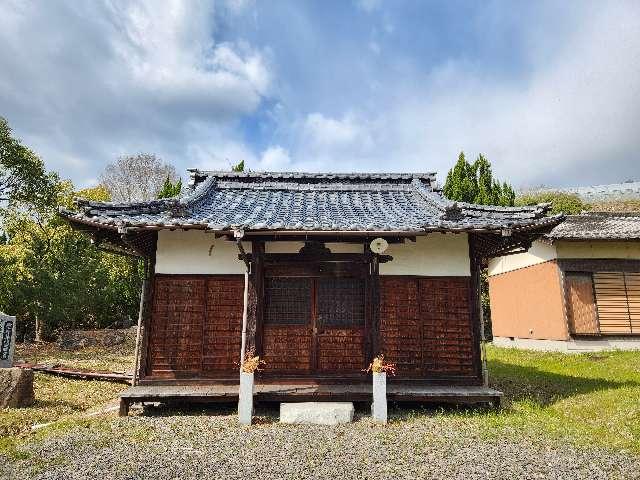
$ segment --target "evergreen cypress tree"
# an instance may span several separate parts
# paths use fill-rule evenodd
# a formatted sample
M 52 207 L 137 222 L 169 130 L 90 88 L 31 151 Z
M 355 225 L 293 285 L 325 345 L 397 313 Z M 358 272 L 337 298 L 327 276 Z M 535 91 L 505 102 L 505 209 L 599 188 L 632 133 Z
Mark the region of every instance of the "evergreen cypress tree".
M 164 198 L 168 198 L 176 196 L 180 194 L 182 189 L 182 182 L 181 177 L 174 185 L 171 181 L 168 175 L 161 189 L 158 193 L 157 198 L 159 199 Z
M 232 171 L 235 172 L 244 172 L 245 167 L 245 163 L 242 159 L 239 163 L 233 166 L 232 167 Z
M 473 203 L 487 205 L 494 204 L 495 199 L 494 186 L 492 177 L 491 166 L 487 159 L 481 154 L 474 163 L 474 167 L 477 177 L 477 186 L 478 184 L 477 192 L 473 200 Z
M 515 194 L 511 186 L 505 182 L 501 183 L 493 178 L 491 164 L 481 153 L 473 164 L 468 163 L 462 151 L 454 167 L 448 172 L 443 190 L 445 197 L 454 200 L 485 205 L 491 205 L 514 206 Z

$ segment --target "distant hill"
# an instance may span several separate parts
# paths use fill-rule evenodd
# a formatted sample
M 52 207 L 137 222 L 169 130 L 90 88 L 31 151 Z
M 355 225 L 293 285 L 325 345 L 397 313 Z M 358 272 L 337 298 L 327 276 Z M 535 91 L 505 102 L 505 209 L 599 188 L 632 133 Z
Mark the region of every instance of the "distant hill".
M 567 193 L 576 195 L 582 200 L 587 203 L 614 202 L 632 200 L 640 200 L 640 181 L 601 185 L 560 188 L 549 188 L 545 187 L 529 189 L 519 193 L 558 192 Z

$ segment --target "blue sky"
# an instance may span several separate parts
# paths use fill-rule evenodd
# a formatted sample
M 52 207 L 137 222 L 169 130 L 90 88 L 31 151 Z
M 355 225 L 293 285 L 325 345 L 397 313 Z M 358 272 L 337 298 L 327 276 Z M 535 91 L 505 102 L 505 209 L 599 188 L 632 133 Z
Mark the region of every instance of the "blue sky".
M 254 170 L 361 171 L 438 171 L 442 180 L 462 149 L 472 158 L 483 152 L 494 164 L 495 174 L 519 187 L 541 185 L 562 186 L 616 182 L 640 178 L 638 163 L 640 111 L 640 2 L 418 1 L 391 0 L 295 1 L 210 0 L 190 1 L 66 1 L 30 2 L 5 0 L 0 6 L 0 114 L 7 118 L 17 134 L 43 157 L 48 166 L 82 186 L 94 184 L 102 168 L 120 154 L 153 151 L 182 170 L 189 167 L 224 168 L 242 159 Z

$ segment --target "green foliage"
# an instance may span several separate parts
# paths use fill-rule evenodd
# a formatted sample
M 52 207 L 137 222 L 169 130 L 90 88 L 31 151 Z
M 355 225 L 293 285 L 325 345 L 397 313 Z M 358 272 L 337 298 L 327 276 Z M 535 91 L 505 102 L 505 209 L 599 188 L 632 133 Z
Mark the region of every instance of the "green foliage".
M 244 172 L 245 168 L 245 162 L 246 161 L 242 160 L 237 164 L 235 165 L 231 168 L 233 172 Z
M 59 180 L 57 175 L 45 171 L 40 160 L 24 146 L 4 145 L 5 150 L 17 151 L 21 154 L 13 157 L 16 172 L 24 165 L 26 171 L 38 176 L 30 179 L 40 190 L 31 192 L 30 188 L 9 190 L 9 200 L 0 207 L 0 229 L 3 233 L 3 240 L 0 244 L 0 310 L 18 316 L 20 330 L 30 336 L 34 334 L 38 324 L 40 333 L 49 338 L 60 328 L 103 327 L 128 317 L 136 317 L 142 275 L 141 267 L 136 259 L 121 257 L 97 249 L 84 234 L 74 231 L 57 215 L 58 207 L 72 208 L 74 196 L 78 194 L 96 200 L 108 200 L 108 193 L 103 186 L 76 192 L 70 182 Z M 12 139 L 3 138 L 2 143 L 13 143 Z
M 578 214 L 589 209 L 589 205 L 583 202 L 577 195 L 559 192 L 547 191 L 544 192 L 530 193 L 518 196 L 515 203 L 520 206 L 533 205 L 540 203 L 552 203 L 552 208 L 550 213 L 555 214 L 559 213 L 572 214 Z
M 168 175 L 161 189 L 158 194 L 158 199 L 165 198 L 169 198 L 174 197 L 180 194 L 182 190 L 182 180 L 180 177 L 174 184 L 171 180 Z
M 138 260 L 119 256 L 98 250 L 86 235 L 73 231 L 55 212 L 55 204 L 51 209 L 32 212 L 24 208 L 10 208 L 5 213 L 5 227 L 10 239 L 9 243 L 0 247 L 0 277 L 13 279 L 6 294 L 0 297 L 0 309 L 18 315 L 22 328 L 35 333 L 37 318 L 44 338 L 51 338 L 59 328 L 104 328 L 118 320 L 135 317 L 138 304 L 138 294 L 141 283 L 141 274 Z M 58 205 L 68 205 L 73 194 L 70 184 L 65 184 L 66 194 L 59 197 Z
M 472 165 L 467 161 L 463 152 L 461 152 L 455 165 L 448 173 L 443 191 L 444 195 L 452 200 L 485 205 L 491 205 L 514 206 L 515 194 L 512 187 L 504 181 L 502 184 L 493 178 L 491 164 L 481 153 Z
M 30 149 L 26 147 L 17 139 L 12 136 L 12 131 L 6 119 L 0 116 L 0 201 L 10 202 L 28 201 L 42 204 L 51 200 L 52 191 L 51 187 L 57 178 L 55 174 L 47 173 L 43 163 Z
M 103 202 L 111 201 L 111 196 L 109 191 L 106 187 L 102 185 L 97 186 L 80 190 L 76 193 L 76 196 L 89 200 L 96 201 L 105 201 Z

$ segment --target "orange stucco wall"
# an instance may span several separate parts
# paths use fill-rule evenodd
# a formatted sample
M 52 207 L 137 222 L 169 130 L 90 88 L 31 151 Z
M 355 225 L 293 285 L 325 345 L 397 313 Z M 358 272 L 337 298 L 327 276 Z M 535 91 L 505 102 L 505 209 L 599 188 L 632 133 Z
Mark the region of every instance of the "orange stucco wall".
M 491 305 L 491 315 L 493 332 L 493 336 L 537 339 L 560 340 L 568 340 L 568 331 L 565 319 L 563 303 L 563 296 L 560 278 L 560 272 L 555 261 L 548 261 L 543 263 L 489 277 L 489 289 Z

